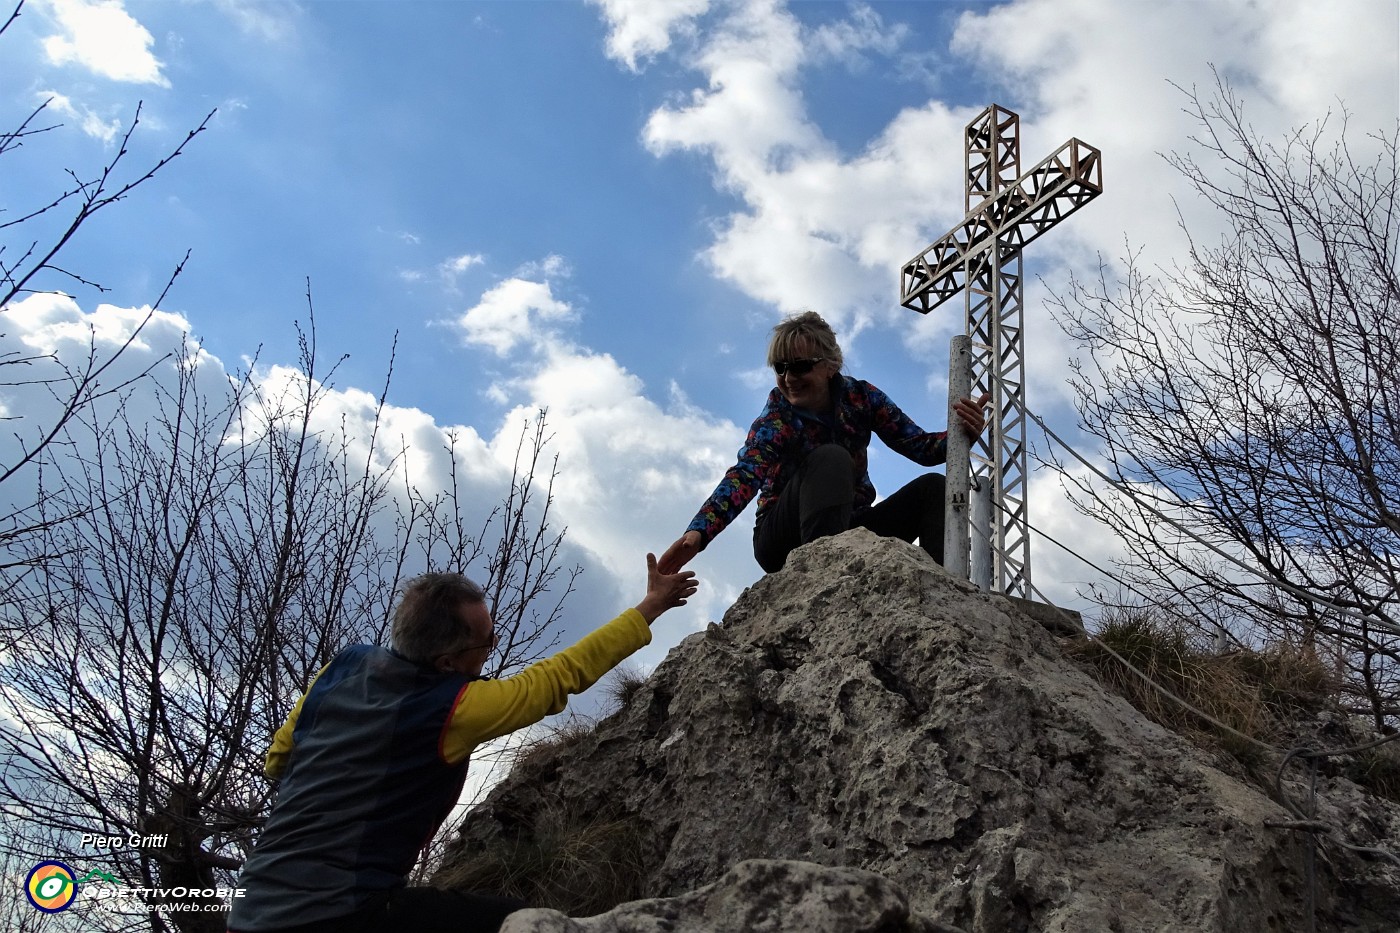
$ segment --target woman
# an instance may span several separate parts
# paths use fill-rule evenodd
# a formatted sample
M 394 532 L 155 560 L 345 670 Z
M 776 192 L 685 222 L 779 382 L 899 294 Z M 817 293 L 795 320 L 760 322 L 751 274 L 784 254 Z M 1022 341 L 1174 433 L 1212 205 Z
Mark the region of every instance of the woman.
M 687 564 L 758 495 L 754 555 L 766 573 L 781 569 L 790 551 L 801 544 L 856 527 L 919 544 L 940 564 L 943 558 L 944 477 L 931 473 L 920 476 L 877 505 L 867 466 L 867 448 L 873 432 L 895 451 L 926 467 L 946 461 L 946 432 L 925 433 L 876 387 L 840 373 L 844 359 L 831 327 L 814 311 L 787 318 L 774 328 L 766 357 L 776 373 L 776 383 L 734 463 L 680 538 L 665 551 L 658 565 L 662 573 L 673 574 Z M 963 398 L 953 405 L 967 433 L 975 438 L 984 428 L 983 408 L 989 395 L 976 402 Z

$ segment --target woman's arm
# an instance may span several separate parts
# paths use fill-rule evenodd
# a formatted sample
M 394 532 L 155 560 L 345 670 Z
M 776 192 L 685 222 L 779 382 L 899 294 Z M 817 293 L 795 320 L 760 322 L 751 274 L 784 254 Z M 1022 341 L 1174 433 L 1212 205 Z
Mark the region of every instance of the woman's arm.
M 792 436 L 794 428 L 782 417 L 776 389 L 771 392 L 766 405 L 751 427 L 734 465 L 727 471 L 714 491 L 697 512 L 684 534 L 663 553 L 659 565 L 663 573 L 674 573 L 688 562 L 737 517 L 757 494 L 781 460 L 782 453 Z

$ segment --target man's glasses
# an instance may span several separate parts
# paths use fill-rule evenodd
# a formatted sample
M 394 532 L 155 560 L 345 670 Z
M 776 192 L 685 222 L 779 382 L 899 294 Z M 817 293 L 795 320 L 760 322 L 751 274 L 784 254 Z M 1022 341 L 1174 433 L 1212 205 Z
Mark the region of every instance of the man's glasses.
M 494 649 L 499 644 L 499 634 L 493 630 L 490 641 L 482 644 L 472 645 L 457 649 L 449 653 L 444 657 L 454 657 L 470 651 L 478 650 L 484 648 Z
M 789 373 L 795 376 L 802 376 L 811 372 L 818 363 L 823 362 L 824 358 L 807 359 L 784 361 L 776 361 L 772 364 L 776 375 L 781 376 Z

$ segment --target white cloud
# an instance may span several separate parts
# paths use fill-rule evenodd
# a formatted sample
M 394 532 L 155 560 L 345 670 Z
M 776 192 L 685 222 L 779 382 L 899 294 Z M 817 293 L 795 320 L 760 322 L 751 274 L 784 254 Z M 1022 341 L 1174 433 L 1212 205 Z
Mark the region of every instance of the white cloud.
M 644 127 L 644 144 L 659 157 L 681 149 L 703 153 L 714 161 L 717 187 L 741 197 L 746 207 L 715 224 L 715 240 L 703 255 L 717 275 L 782 312 L 810 307 L 845 331 L 860 328 L 873 307 L 888 307 L 892 270 L 926 243 L 934 226 L 951 225 L 960 216 L 961 132 L 972 112 L 955 111 L 936 101 L 900 113 L 859 154 L 844 157 L 808 117 L 801 89 L 801 70 L 828 59 L 850 62 L 863 52 L 894 55 L 907 34 L 901 26 L 887 26 L 870 7 L 855 7 L 848 19 L 805 31 L 797 19 L 778 3 L 742 4 L 700 39 L 701 48 L 691 64 L 706 77 L 706 88 L 693 90 L 684 101 L 657 107 Z M 942 206 L 942 219 L 929 216 Z
M 570 541 L 593 555 L 589 565 L 603 567 L 619 599 L 637 599 L 647 549 L 659 554 L 678 537 L 731 463 L 744 433 L 741 428 L 695 407 L 674 384 L 667 387 L 664 405 L 651 399 L 643 382 L 612 356 L 578 345 L 566 335 L 574 310 L 552 294 L 550 283 L 516 277 L 489 289 L 460 322 L 470 341 L 502 355 L 521 350 L 513 374 L 496 382 L 488 392 L 492 400 L 510 409 L 487 441 L 491 456 L 503 471 L 512 465 L 520 425 L 540 410 L 547 411 L 550 456 L 559 455 L 559 475 L 554 484 L 554 515 Z M 658 630 L 656 648 L 641 661 L 652 663 L 697 622 L 719 618 L 745 584 L 759 576 L 746 544 L 752 516 L 744 516 L 722 546 L 698 559 L 694 569 L 707 578 L 700 594 L 682 611 L 671 614 Z M 555 255 L 534 266 L 536 272 L 562 273 L 566 265 Z
M 687 33 L 693 29 L 692 21 L 706 13 L 710 5 L 709 0 L 668 0 L 664 4 L 650 0 L 588 0 L 600 7 L 610 27 L 606 44 L 609 57 L 622 62 L 634 72 L 639 70 L 638 59 L 650 59 L 670 48 L 673 33 Z
M 526 278 L 541 278 L 550 279 L 567 278 L 572 275 L 572 269 L 568 262 L 563 257 L 556 254 L 550 254 L 542 260 L 524 263 L 514 273 L 517 277 Z
M 968 61 L 1009 89 L 1001 102 L 1021 111 L 1022 167 L 1029 168 L 1073 135 L 1104 151 L 1106 196 L 1030 248 L 1034 275 L 1121 251 L 1125 231 L 1170 253 L 1179 248 L 1178 210 L 1191 222 L 1204 221 L 1202 208 L 1189 199 L 1159 154 L 1181 147 L 1194 128 L 1182 109 L 1187 99 L 1171 83 L 1210 85 L 1212 62 L 1252 96 L 1257 129 L 1266 135 L 1318 117 L 1340 96 L 1368 128 L 1393 119 L 1396 111 L 1396 6 L 1389 0 L 1368 0 L 1324 9 L 1298 0 L 1264 6 L 1242 0 L 1205 4 L 1126 4 L 1112 0 L 1021 0 L 964 13 L 945 59 Z M 802 72 L 826 60 L 906 55 L 907 32 L 880 19 L 881 8 L 854 7 L 845 20 L 806 30 L 786 7 L 770 0 L 731 7 L 696 36 L 696 52 L 681 59 L 706 82 L 681 99 L 657 106 L 644 128 L 643 143 L 659 158 L 680 150 L 702 154 L 712 161 L 717 189 L 739 197 L 744 207 L 713 223 L 714 239 L 703 255 L 716 275 L 778 311 L 812 307 L 846 330 L 901 314 L 890 301 L 892 271 L 962 217 L 962 128 L 980 108 L 954 108 L 937 99 L 901 112 L 859 153 L 843 156 L 809 117 L 802 93 Z M 942 340 L 958 316 L 951 314 L 917 328 Z
M 871 50 L 887 55 L 893 55 L 909 35 L 910 29 L 902 23 L 887 27 L 877 11 L 869 5 L 861 4 L 853 8 L 849 19 L 822 25 L 812 31 L 806 43 L 819 55 L 828 57 L 854 69 L 862 67 L 866 60 L 862 53 Z
M 440 265 L 440 269 L 446 274 L 457 275 L 473 267 L 484 263 L 484 258 L 479 254 L 464 254 L 444 261 Z
M 549 282 L 536 282 L 521 278 L 511 278 L 502 282 L 481 296 L 479 303 L 466 311 L 456 322 L 468 343 L 489 347 L 499 356 L 504 356 L 520 345 L 534 346 L 546 341 L 553 332 L 553 325 L 570 319 L 573 307 L 554 297 Z
M 120 308 L 103 303 L 92 313 L 84 312 L 73 298 L 63 294 L 39 293 L 6 306 L 4 318 L 8 340 L 24 345 L 32 354 L 59 354 L 65 358 L 85 356 L 87 347 L 93 344 L 101 351 L 111 351 L 120 347 L 140 323 L 149 316 L 152 321 L 132 343 L 132 349 L 138 353 L 153 351 L 152 339 L 159 346 L 167 346 L 169 334 L 183 332 L 187 327 L 182 316 L 162 311 L 152 312 L 149 306 L 138 308 Z
M 484 264 L 484 257 L 479 254 L 463 254 L 454 257 L 450 257 L 438 264 L 437 271 L 439 277 L 448 289 L 455 291 L 462 276 L 473 267 Z
M 821 147 L 824 142 L 817 128 L 808 122 L 794 79 L 804 56 L 799 23 L 771 0 L 737 6 L 707 39 L 694 64 L 708 78 L 708 90 L 695 89 L 684 107 L 661 107 L 653 113 L 644 130 L 645 144 L 658 155 L 678 149 L 696 149 L 711 155 L 721 173 L 720 182 L 737 190 L 762 178 L 774 162 L 791 153 Z
M 161 63 L 152 52 L 153 39 L 150 33 L 127 12 L 120 0 L 46 0 L 46 5 L 60 32 L 44 39 L 43 46 L 50 61 L 56 64 L 76 64 L 98 75 L 112 80 L 169 87 L 169 82 L 161 73 Z
M 272 4 L 257 0 L 215 0 L 215 5 L 236 24 L 241 32 L 269 42 L 284 42 L 294 38 L 297 27 L 297 19 L 302 11 L 299 3 L 287 2 Z
M 501 438 L 484 438 L 470 426 L 441 425 L 422 410 L 380 403 L 377 394 L 351 386 L 315 386 L 319 399 L 309 424 L 313 433 L 331 443 L 344 436 L 348 461 L 391 469 L 397 481 L 390 485 L 391 494 L 401 494 L 406 482 L 429 497 L 447 488 L 454 467 L 447 448 L 455 443 L 455 474 L 469 513 L 463 516 L 468 528 L 479 527 L 492 505 L 503 499 L 512 466 L 500 456 Z M 90 340 L 95 340 L 100 359 L 122 345 L 149 309 L 100 305 L 90 313 L 66 296 L 39 294 L 11 304 L 6 310 L 4 334 L 0 334 L 0 353 L 24 357 L 52 354 L 71 367 L 86 359 Z M 183 340 L 195 349 L 200 381 L 208 398 L 221 399 L 230 375 L 223 362 L 190 340 L 188 319 L 179 314 L 158 311 L 112 369 L 103 376 L 103 386 L 113 387 L 150 368 L 153 381 L 170 383 L 171 363 Z M 26 384 L 0 384 L 0 406 L 24 415 L 0 437 L 0 464 L 14 463 L 20 444 L 39 438 L 57 411 L 54 394 L 37 382 Z M 295 366 L 273 363 L 254 367 L 251 374 L 258 401 L 247 406 L 245 428 L 252 431 L 259 418 L 278 418 L 278 413 L 295 410 L 296 398 L 305 394 L 305 381 Z M 125 415 L 137 426 L 157 416 L 155 394 L 148 383 L 138 383 L 124 398 Z M 41 360 L 21 373 L 27 379 L 60 377 L 56 364 Z M 7 500 L 25 493 L 24 476 L 6 483 L 2 491 Z M 14 383 L 15 372 L 0 371 L 0 379 Z M 518 433 L 512 428 L 510 445 Z
M 107 143 L 112 141 L 121 130 L 122 124 L 120 119 L 105 120 L 89 108 L 74 103 L 70 98 L 55 91 L 44 91 L 37 95 L 41 102 L 47 100 L 49 109 L 59 114 L 76 119 L 81 130 L 86 134 Z
M 587 549 L 619 582 L 621 596 L 632 596 L 646 549 L 661 554 L 681 533 L 734 458 L 744 432 L 740 427 L 694 407 L 672 386 L 666 408 L 648 398 L 642 381 L 609 355 L 559 341 L 548 345 L 523 375 L 503 388 L 518 405 L 505 422 L 514 425 L 534 411 L 547 408 L 553 451 L 560 455 L 561 472 L 554 488 L 559 517 L 569 526 L 569 539 Z M 726 534 L 724 542 L 697 560 L 693 568 L 707 580 L 692 604 L 667 623 L 682 628 L 693 627 L 696 620 L 717 619 L 738 595 L 739 587 L 760 575 L 747 546 L 752 516 L 747 516 Z

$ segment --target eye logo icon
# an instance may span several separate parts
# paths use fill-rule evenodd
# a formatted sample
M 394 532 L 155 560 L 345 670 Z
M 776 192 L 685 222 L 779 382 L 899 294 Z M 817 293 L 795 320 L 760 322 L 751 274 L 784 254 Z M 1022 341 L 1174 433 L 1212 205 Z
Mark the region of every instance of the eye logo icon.
M 66 864 L 56 861 L 46 861 L 35 866 L 26 878 L 25 885 L 26 894 L 32 906 L 41 912 L 56 913 L 65 910 L 72 904 L 77 892 L 77 884 L 73 870 Z

